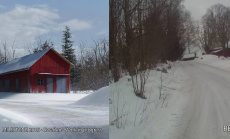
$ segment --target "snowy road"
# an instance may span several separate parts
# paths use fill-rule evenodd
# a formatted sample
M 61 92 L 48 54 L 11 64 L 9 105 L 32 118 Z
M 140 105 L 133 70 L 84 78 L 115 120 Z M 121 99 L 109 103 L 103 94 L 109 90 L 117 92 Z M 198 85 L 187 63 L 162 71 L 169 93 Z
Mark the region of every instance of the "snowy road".
M 184 114 L 179 121 L 179 123 L 176 132 L 171 138 L 190 139 L 217 139 L 230 138 L 230 132 L 223 132 L 223 125 L 230 125 L 230 71 L 225 70 L 210 66 L 194 62 L 194 61 L 188 62 L 184 62 L 180 64 L 180 68 L 182 68 L 187 75 L 188 73 L 189 79 L 185 83 L 184 91 L 188 92 L 189 96 L 187 105 L 184 110 Z

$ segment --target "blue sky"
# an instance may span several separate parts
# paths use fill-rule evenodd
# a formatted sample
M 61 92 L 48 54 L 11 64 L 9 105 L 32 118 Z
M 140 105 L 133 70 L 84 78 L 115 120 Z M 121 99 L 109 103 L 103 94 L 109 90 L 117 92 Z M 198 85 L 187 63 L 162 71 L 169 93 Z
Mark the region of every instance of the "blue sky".
M 93 43 L 92 40 L 96 40 L 100 38 L 108 37 L 109 29 L 109 0 L 69 0 L 65 1 L 61 0 L 0 0 L 0 20 L 1 18 L 0 27 L 0 42 L 3 41 L 8 42 L 8 46 L 12 45 L 12 43 L 15 39 L 16 55 L 19 57 L 28 53 L 26 49 L 31 46 L 36 46 L 36 41 L 40 40 L 44 41 L 50 39 L 54 44 L 56 49 L 60 52 L 61 50 L 61 41 L 63 33 L 64 28 L 66 25 L 70 27 L 70 31 L 73 37 L 71 41 L 74 41 L 74 47 L 78 52 L 80 43 L 85 43 L 89 45 Z M 1 43 L 0 44 L 0 48 L 2 47 Z

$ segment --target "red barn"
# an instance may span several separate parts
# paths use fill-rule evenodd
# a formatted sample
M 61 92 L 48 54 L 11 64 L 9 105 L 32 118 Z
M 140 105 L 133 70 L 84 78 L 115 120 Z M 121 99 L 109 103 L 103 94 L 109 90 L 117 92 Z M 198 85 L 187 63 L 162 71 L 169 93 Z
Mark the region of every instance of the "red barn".
M 32 93 L 36 92 L 59 93 L 65 93 L 70 92 L 70 68 L 74 65 L 67 60 L 56 51 L 52 47 L 51 49 L 40 51 L 36 53 L 22 57 L 6 63 L 0 65 L 0 92 L 25 92 Z

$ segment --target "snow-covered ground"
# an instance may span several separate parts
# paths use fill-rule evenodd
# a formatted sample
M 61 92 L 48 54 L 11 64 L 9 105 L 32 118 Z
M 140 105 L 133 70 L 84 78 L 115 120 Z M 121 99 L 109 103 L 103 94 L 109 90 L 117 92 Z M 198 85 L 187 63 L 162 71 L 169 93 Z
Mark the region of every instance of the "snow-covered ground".
M 192 139 L 190 138 L 202 139 L 206 138 L 211 139 L 225 139 L 230 138 L 229 132 L 224 132 L 224 126 L 230 126 L 230 113 L 229 108 L 230 104 L 229 100 L 230 96 L 229 89 L 230 91 L 230 75 L 228 70 L 224 70 L 219 68 L 214 65 L 209 65 L 195 61 L 191 61 L 189 62 L 181 62 L 179 66 L 189 77 L 189 80 L 184 84 L 187 89 L 188 90 L 184 90 L 184 93 L 188 94 L 189 99 L 187 99 L 187 103 L 184 109 L 183 116 L 179 118 L 178 125 L 176 129 L 171 138 L 175 139 L 180 138 L 185 138 Z
M 95 93 L 94 93 L 91 95 L 80 100 L 73 104 L 76 105 L 84 105 L 99 106 L 103 106 L 108 107 L 109 105 L 109 87 L 104 87 L 100 89 Z
M 210 66 L 219 68 L 227 70 L 230 70 L 230 57 L 219 57 L 215 55 L 200 55 L 199 58 L 195 59 L 196 62 L 204 64 Z
M 230 138 L 230 132 L 224 132 L 224 126 L 229 126 L 230 130 L 230 111 L 228 111 L 230 104 L 230 73 L 230 58 L 219 57 L 212 55 L 202 55 L 201 52 L 197 51 L 197 58 L 191 61 L 178 61 L 173 64 L 172 69 L 167 69 L 168 73 L 162 73 L 163 78 L 161 78 L 161 71 L 156 70 L 159 66 L 154 70 L 150 70 L 150 76 L 146 85 L 146 92 L 147 99 L 140 99 L 133 94 L 132 84 L 129 76 L 124 76 L 116 83 L 110 84 L 111 99 L 110 108 L 110 138 L 113 139 L 119 138 L 136 139 L 142 138 L 147 139 L 151 138 L 156 139 L 226 139 Z M 165 87 L 162 90 L 163 96 L 160 100 L 159 98 L 161 79 L 165 79 L 163 83 Z
M 81 138 L 108 138 L 109 109 L 108 106 L 109 101 L 108 97 L 109 91 L 109 87 L 105 87 L 90 94 L 89 93 L 65 94 L 59 94 L 43 93 L 39 94 L 17 93 L 0 93 L 0 129 L 2 130 L 0 133 L 0 137 L 5 139 L 10 138 L 15 138 L 15 137 L 24 139 L 26 138 L 33 139 L 31 138 L 66 139 L 72 138 L 75 139 L 76 137 Z M 96 106 L 98 97 L 103 101 L 104 105 L 98 104 Z M 80 100 L 88 100 L 83 104 L 79 105 L 76 103 Z M 13 132 L 4 132 L 3 130 L 5 127 L 9 131 L 16 130 Z M 39 132 L 29 132 L 34 130 L 35 130 L 35 129 Z M 18 130 L 23 130 L 27 132 L 21 132 Z M 51 130 L 56 130 L 56 132 L 51 132 Z M 19 129 L 15 129 L 15 127 L 20 127 Z M 90 105 L 93 103 L 94 105 Z M 9 128 L 14 127 L 11 129 Z M 21 128 L 25 127 L 24 129 Z
M 132 85 L 131 81 L 129 80 L 130 76 L 125 76 L 116 83 L 110 84 L 110 97 L 111 101 L 110 106 L 110 138 L 113 139 L 121 138 L 134 139 L 148 138 L 165 139 L 170 138 L 175 129 L 176 126 L 178 126 L 178 118 L 182 117 L 184 107 L 187 102 L 187 95 L 182 90 L 184 89 L 182 85 L 187 79 L 186 75 L 184 73 L 181 69 L 176 67 L 179 62 L 175 62 L 177 63 L 172 64 L 172 68 L 167 70 L 169 73 L 161 73 L 161 71 L 153 70 L 150 71 L 150 76 L 146 85 L 146 90 L 145 94 L 147 97 L 147 99 L 141 99 L 135 96 L 133 92 Z M 162 90 L 162 96 L 159 100 L 160 85 L 162 80 L 163 87 Z M 162 66 L 159 64 L 158 68 Z

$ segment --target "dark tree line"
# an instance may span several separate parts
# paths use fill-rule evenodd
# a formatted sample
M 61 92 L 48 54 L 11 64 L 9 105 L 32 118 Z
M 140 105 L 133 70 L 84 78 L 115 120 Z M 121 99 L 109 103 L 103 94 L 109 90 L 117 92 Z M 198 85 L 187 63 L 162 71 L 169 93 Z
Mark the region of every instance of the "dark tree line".
M 110 0 L 110 21 L 110 37 L 109 35 L 110 43 L 110 65 L 109 67 L 112 72 L 112 75 L 115 82 L 119 80 L 119 75 L 120 69 L 126 69 L 131 76 L 136 74 L 136 67 L 139 66 L 139 70 L 142 71 L 153 67 L 159 62 L 174 61 L 182 57 L 187 42 L 191 43 L 191 37 L 185 38 L 186 33 L 189 34 L 187 30 L 191 16 L 189 16 L 188 12 L 184 9 L 182 4 L 182 0 Z
M 148 69 L 154 68 L 158 62 L 164 63 L 168 60 L 173 61 L 180 59 L 184 53 L 185 47 L 189 47 L 194 41 L 193 39 L 195 30 L 193 21 L 188 11 L 185 10 L 181 0 L 110 0 L 109 6 L 110 6 L 109 18 L 110 24 L 110 30 L 109 34 L 110 44 L 109 43 L 110 51 L 109 55 L 110 57 L 110 64 L 109 66 L 113 80 L 116 82 L 119 80 L 121 70 L 126 70 L 131 77 L 134 93 L 141 98 L 145 98 L 144 91 L 145 93 L 145 84 L 149 75 Z

